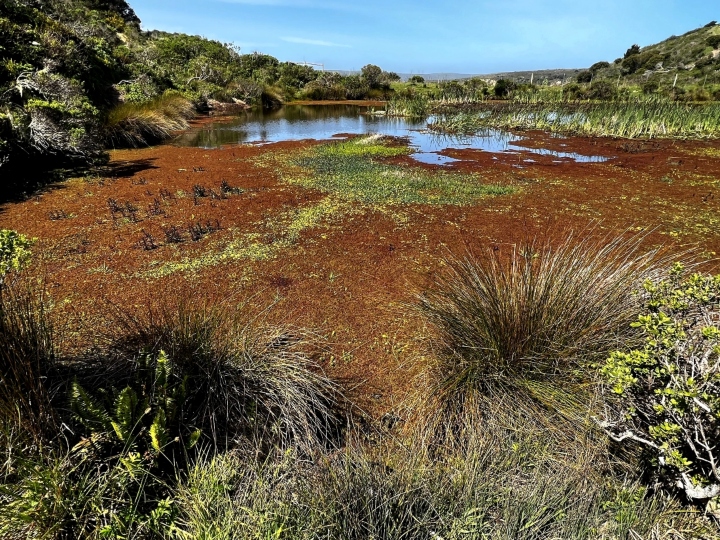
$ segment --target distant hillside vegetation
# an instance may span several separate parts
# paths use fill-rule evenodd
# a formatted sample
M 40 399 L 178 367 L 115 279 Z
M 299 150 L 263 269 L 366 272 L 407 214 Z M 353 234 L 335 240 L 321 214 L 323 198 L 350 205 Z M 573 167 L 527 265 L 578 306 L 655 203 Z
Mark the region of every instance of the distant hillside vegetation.
M 645 94 L 662 93 L 674 93 L 676 98 L 690 92 L 692 100 L 703 101 L 717 97 L 713 95 L 720 83 L 720 26 L 714 21 L 702 27 L 688 32 L 680 36 L 673 36 L 657 44 L 642 47 L 633 45 L 620 57 L 611 62 L 601 61 L 596 63 L 576 76 L 577 82 L 582 83 L 611 79 L 623 84 L 641 85 Z

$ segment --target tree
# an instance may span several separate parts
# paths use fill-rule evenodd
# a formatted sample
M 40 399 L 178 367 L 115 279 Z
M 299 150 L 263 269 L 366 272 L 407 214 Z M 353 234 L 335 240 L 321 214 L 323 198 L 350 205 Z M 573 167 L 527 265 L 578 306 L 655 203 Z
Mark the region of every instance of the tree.
M 389 72 L 383 71 L 382 78 L 387 82 L 393 82 L 400 81 L 401 77 L 395 72 Z
M 382 78 L 383 72 L 381 68 L 375 65 L 369 64 L 364 66 L 361 70 L 361 76 L 370 88 L 374 89 L 379 88 L 382 84 Z
M 636 55 L 640 53 L 640 46 L 636 44 L 633 44 L 626 52 L 624 56 L 624 60 L 630 57 L 631 56 Z
M 415 76 L 410 77 L 408 81 L 409 83 L 414 84 L 421 84 L 425 83 L 425 78 L 419 75 L 413 75 Z

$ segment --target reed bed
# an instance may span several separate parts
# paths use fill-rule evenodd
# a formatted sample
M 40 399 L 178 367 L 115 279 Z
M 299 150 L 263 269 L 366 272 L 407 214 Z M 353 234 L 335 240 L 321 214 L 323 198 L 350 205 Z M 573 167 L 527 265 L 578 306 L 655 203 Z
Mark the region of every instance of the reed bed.
M 486 128 L 531 130 L 538 130 L 579 135 L 628 138 L 673 138 L 706 139 L 720 137 L 720 104 L 695 105 L 659 100 L 632 102 L 543 103 L 523 102 L 489 106 L 478 112 L 450 114 L 435 118 L 428 128 L 439 132 L 472 134 Z
M 393 96 L 387 103 L 385 107 L 385 111 L 388 116 L 405 117 L 424 117 L 430 112 L 430 101 L 428 97 L 423 95 L 415 95 L 413 96 Z

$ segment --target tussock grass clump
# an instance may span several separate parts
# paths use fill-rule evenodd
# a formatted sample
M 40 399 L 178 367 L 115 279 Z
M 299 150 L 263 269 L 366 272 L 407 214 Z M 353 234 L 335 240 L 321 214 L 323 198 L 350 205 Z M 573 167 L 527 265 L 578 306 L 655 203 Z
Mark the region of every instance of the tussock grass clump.
M 108 113 L 105 128 L 105 136 L 108 143 L 116 147 L 136 147 L 143 146 L 169 138 L 173 133 L 188 128 L 188 120 L 194 116 L 196 111 L 193 103 L 177 93 L 168 92 L 163 95 L 147 102 L 139 103 L 128 102 L 117 106 Z
M 48 385 L 47 376 L 54 370 L 56 363 L 55 331 L 48 317 L 46 302 L 43 293 L 21 281 L 10 281 L 0 286 L 0 421 L 5 421 L 32 438 L 35 442 L 39 442 L 57 433 L 56 414 L 51 404 L 52 390 Z
M 298 176 L 290 178 L 290 182 L 332 193 L 341 198 L 371 204 L 470 204 L 485 196 L 501 195 L 514 193 L 515 187 L 482 183 L 482 179 L 473 175 L 442 171 L 432 171 L 416 167 L 401 166 L 385 162 L 383 158 L 405 155 L 412 152 L 407 146 L 392 146 L 382 139 L 372 136 L 323 145 L 311 149 L 309 153 L 292 163 L 306 170 Z
M 460 415 L 469 402 L 477 404 L 501 394 L 512 393 L 520 402 L 524 396 L 560 409 L 580 410 L 572 384 L 587 381 L 588 364 L 601 359 L 620 342 L 629 343 L 638 337 L 630 325 L 637 318 L 639 299 L 633 292 L 647 278 L 656 276 L 671 263 L 661 249 L 643 250 L 643 236 L 579 239 L 572 235 L 557 246 L 532 242 L 514 248 L 509 253 L 488 251 L 484 256 L 447 257 L 446 270 L 438 275 L 431 289 L 420 297 L 420 308 L 436 331 L 437 361 L 429 374 L 436 402 Z
M 178 378 L 187 380 L 188 395 L 184 408 L 184 423 L 201 429 L 206 440 L 211 440 L 215 446 L 226 447 L 239 444 L 267 450 L 275 446 L 286 447 L 292 446 L 311 453 L 336 442 L 342 427 L 339 389 L 320 369 L 312 359 L 314 337 L 302 330 L 274 327 L 262 327 L 221 305 L 194 307 L 190 301 L 181 302 L 139 315 L 124 314 L 119 320 L 123 337 L 112 346 L 126 355 L 134 350 L 164 351 L 169 359 L 172 370 Z
M 315 365 L 312 338 L 307 332 L 267 327 L 222 304 L 198 308 L 188 301 L 141 314 L 122 312 L 111 340 L 96 340 L 97 347 L 78 357 L 56 359 L 45 321 L 44 297 L 13 297 L 12 312 L 7 309 L 9 299 L 3 295 L 0 315 L 1 371 L 0 404 L 0 538 L 152 538 L 169 534 L 174 513 L 172 500 L 177 483 L 198 455 L 214 456 L 233 449 L 252 461 L 290 449 L 304 460 L 338 446 L 345 424 L 338 387 Z M 26 436 L 28 430 L 38 431 L 35 437 Z

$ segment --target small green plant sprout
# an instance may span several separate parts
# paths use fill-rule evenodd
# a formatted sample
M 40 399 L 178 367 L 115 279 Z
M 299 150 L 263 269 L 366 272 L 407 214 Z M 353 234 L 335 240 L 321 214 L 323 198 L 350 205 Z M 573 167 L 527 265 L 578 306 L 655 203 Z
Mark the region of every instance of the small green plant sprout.
M 26 265 L 29 260 L 31 255 L 30 248 L 33 242 L 24 235 L 11 230 L 0 229 L 0 287 L 2 287 L 5 277 L 11 272 L 20 270 Z
M 676 262 L 666 279 L 657 281 L 647 280 L 641 292 L 643 299 L 642 311 L 632 326 L 640 331 L 643 342 L 639 347 L 613 351 L 601 369 L 610 411 L 605 419 L 598 422 L 615 442 L 636 441 L 650 451 L 651 459 L 647 464 L 657 472 L 659 480 L 666 488 L 680 488 L 690 500 L 706 500 L 720 496 L 720 275 L 687 274 L 682 264 Z

